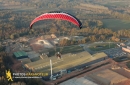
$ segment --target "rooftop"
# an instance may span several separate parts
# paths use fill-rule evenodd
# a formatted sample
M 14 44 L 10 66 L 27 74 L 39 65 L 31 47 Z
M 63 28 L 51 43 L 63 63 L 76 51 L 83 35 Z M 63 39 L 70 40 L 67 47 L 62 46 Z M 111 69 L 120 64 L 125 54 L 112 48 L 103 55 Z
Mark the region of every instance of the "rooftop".
M 99 72 L 96 72 L 89 75 L 89 77 L 90 77 L 98 81 L 103 83 L 104 85 L 108 85 L 113 84 L 111 85 L 115 84 L 114 85 L 118 83 L 129 79 L 115 72 L 108 69 L 106 69 Z
M 58 60 L 56 56 L 55 56 L 48 58 L 36 61 L 36 62 L 29 63 L 25 65 L 25 66 L 38 72 L 50 72 L 50 58 L 52 61 L 53 71 L 54 73 L 57 72 L 62 69 L 66 69 L 77 66 L 83 64 L 88 63 L 86 62 L 90 62 L 97 59 L 102 58 L 107 56 L 103 53 L 98 53 L 92 57 L 92 55 L 86 51 L 81 52 L 76 54 L 67 53 L 69 54 L 62 55 L 62 59 L 60 60 Z M 102 56 L 99 56 L 100 55 Z
M 22 51 L 16 51 L 18 52 L 14 52 L 15 57 L 18 58 L 22 57 L 23 56 L 27 56 L 26 52 Z
M 99 53 L 93 54 L 92 57 L 96 57 L 101 58 L 105 56 L 106 56 L 108 55 L 103 52 L 101 52 Z
M 26 64 L 31 62 L 32 61 L 28 58 L 23 58 L 25 59 L 19 59 L 20 62 L 21 60 L 23 64 Z
M 83 77 L 80 78 L 74 78 L 66 81 L 62 83 L 59 84 L 61 85 L 99 85 Z
M 36 57 L 29 59 L 33 62 L 37 61 L 41 59 L 40 57 Z
M 36 51 L 32 51 L 30 52 L 26 52 L 29 58 L 31 59 L 32 58 L 39 57 L 40 55 L 41 54 L 34 52 Z
M 129 71 L 125 68 L 121 68 L 119 69 L 113 69 L 113 71 L 118 73 L 128 78 L 130 78 L 130 71 Z
M 121 82 L 115 85 L 130 85 L 130 79 L 127 80 L 122 82 Z

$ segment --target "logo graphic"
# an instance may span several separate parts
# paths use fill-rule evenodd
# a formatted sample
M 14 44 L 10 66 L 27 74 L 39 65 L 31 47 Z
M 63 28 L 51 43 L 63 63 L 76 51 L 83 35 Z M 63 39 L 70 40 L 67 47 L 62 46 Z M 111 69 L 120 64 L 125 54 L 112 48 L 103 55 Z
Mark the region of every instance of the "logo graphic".
M 6 77 L 8 80 L 9 81 L 13 81 L 10 70 L 7 71 L 6 69 Z

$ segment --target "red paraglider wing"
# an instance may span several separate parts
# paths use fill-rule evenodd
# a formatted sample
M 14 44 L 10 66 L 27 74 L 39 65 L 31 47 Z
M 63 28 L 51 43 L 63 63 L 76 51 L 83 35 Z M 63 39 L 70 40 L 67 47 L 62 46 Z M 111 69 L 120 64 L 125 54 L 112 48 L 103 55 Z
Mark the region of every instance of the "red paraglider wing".
M 36 22 L 41 21 L 39 20 L 53 19 L 60 19 L 65 20 L 71 22 L 81 28 L 81 22 L 75 17 L 67 13 L 61 12 L 57 13 L 53 12 L 55 13 L 46 13 L 41 15 L 37 17 L 31 22 L 30 27 L 31 29 L 32 27 L 32 25 Z

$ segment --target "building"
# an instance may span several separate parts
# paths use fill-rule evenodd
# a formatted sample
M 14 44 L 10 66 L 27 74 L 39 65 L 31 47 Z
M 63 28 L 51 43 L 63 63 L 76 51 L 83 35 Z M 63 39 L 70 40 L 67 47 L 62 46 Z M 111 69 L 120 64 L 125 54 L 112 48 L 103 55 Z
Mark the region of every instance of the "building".
M 104 70 L 90 74 L 89 77 L 103 84 L 104 85 L 115 85 L 120 82 L 122 82 L 128 80 L 128 78 L 117 73 L 108 69 L 106 69 Z
M 123 47 L 122 46 L 122 50 L 126 52 L 130 53 L 130 49 Z
M 57 38 L 49 41 L 54 45 L 58 45 L 59 41 L 59 39 Z
M 32 49 L 32 50 L 37 52 L 38 51 L 43 49 L 45 47 L 40 45 L 40 44 L 32 44 L 30 45 Z
M 44 72 L 50 74 L 51 70 L 50 72 L 50 58 L 52 61 L 52 67 L 53 67 L 52 69 L 54 74 L 56 74 L 60 72 L 60 70 L 67 70 L 67 73 L 71 72 L 77 69 L 82 69 L 87 67 L 91 65 L 99 62 L 105 59 L 106 57 L 107 59 L 107 55 L 104 53 L 103 52 L 92 55 L 86 51 L 85 51 L 78 53 L 74 54 L 70 53 L 62 55 L 62 59 L 60 60 L 58 60 L 56 56 L 55 56 L 48 58 L 36 61 L 37 62 L 33 62 L 25 64 L 25 67 L 34 72 Z
M 54 34 L 51 34 L 51 38 L 56 38 L 58 37 Z
M 40 54 L 35 52 L 36 51 L 32 51 L 30 52 L 26 52 L 27 54 L 29 59 L 33 62 L 39 60 L 40 60 Z
M 20 37 L 19 40 L 20 42 L 24 42 L 28 41 L 28 38 L 26 37 Z
M 28 58 L 22 58 L 24 59 L 19 59 L 19 61 L 21 61 L 23 65 L 29 63 L 31 63 L 31 60 Z
M 83 36 L 73 36 L 72 35 L 71 40 L 75 39 L 74 40 L 78 41 L 83 39 L 85 37 Z
M 130 85 L 130 79 L 128 79 L 128 80 L 120 82 L 120 83 L 114 85 Z
M 118 72 L 117 73 L 122 75 L 130 79 L 130 70 L 125 68 L 121 68 L 119 69 L 113 69 L 114 72 Z
M 89 80 L 89 79 L 82 77 L 80 78 L 74 78 L 66 81 L 62 83 L 59 84 L 62 85 L 100 85 L 95 83 L 94 82 Z
M 41 45 L 45 47 L 43 48 L 53 48 L 54 46 L 47 40 L 38 40 L 35 44 Z
M 28 54 L 27 56 L 26 52 L 22 51 L 16 51 L 18 52 L 14 52 L 13 54 L 16 59 L 19 59 L 28 58 Z

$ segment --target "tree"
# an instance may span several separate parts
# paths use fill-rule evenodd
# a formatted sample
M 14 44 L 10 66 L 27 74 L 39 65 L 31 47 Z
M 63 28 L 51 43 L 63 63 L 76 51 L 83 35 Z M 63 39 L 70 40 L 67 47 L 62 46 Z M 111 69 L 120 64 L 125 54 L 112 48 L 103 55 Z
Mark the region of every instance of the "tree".
M 97 20 L 97 25 L 98 27 L 102 27 L 103 26 L 103 22 L 102 22 L 99 20 Z
M 94 28 L 93 31 L 94 34 L 97 34 L 99 30 L 97 29 L 99 28 Z
M 14 39 L 14 34 L 11 34 L 10 37 L 12 39 Z
M 83 39 L 82 40 L 82 44 L 86 43 L 86 38 L 85 38 Z
M 71 28 L 73 29 L 69 29 L 71 30 L 70 33 L 72 35 L 74 35 L 76 32 L 77 31 L 76 28 Z
M 95 42 L 96 41 L 96 37 L 97 36 L 93 35 L 89 37 L 90 41 Z
M 112 36 L 111 40 L 112 38 L 112 40 L 117 42 L 121 40 L 120 39 L 114 36 Z
M 98 38 L 101 40 L 105 40 L 105 36 L 103 35 L 102 35 Z
M 57 29 L 55 28 L 51 28 L 50 31 L 50 33 L 56 33 L 57 31 Z
M 62 39 L 64 40 L 60 40 L 59 44 L 61 45 L 59 46 L 63 46 L 67 45 L 68 40 L 66 39 Z

